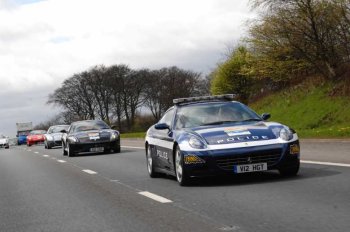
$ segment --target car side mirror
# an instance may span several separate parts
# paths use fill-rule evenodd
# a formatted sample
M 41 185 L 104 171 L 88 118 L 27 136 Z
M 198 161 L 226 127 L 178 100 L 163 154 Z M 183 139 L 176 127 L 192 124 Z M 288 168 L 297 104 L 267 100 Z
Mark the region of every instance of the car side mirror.
M 62 133 L 67 133 L 67 131 L 63 129 L 64 130 L 59 131 Z
M 165 123 L 159 123 L 155 125 L 155 129 L 160 130 L 170 129 L 170 127 Z
M 269 113 L 263 113 L 261 116 L 261 117 L 264 121 L 268 120 L 271 116 Z

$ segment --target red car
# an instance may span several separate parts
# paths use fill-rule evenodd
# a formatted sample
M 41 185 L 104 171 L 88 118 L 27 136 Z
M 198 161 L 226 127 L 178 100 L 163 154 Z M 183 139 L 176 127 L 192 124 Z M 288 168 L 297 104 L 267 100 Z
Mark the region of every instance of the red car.
M 34 130 L 32 131 L 31 131 L 27 137 L 27 146 L 31 146 L 31 145 L 40 143 L 44 143 L 45 138 L 44 134 L 46 134 L 46 131 L 44 130 Z

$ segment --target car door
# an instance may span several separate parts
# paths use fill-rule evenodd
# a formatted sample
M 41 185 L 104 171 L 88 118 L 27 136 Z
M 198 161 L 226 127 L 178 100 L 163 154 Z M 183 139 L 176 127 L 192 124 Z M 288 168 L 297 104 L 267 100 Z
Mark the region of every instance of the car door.
M 158 124 L 164 123 L 168 125 L 170 129 L 165 129 L 159 130 L 155 129 L 154 131 L 154 135 L 155 141 L 156 141 L 154 154 L 156 155 L 157 159 L 157 166 L 161 168 L 165 169 L 169 171 L 173 170 L 171 156 L 172 158 L 172 150 L 174 142 L 172 129 L 175 110 L 174 108 L 170 108 L 164 115 L 160 121 L 159 120 Z

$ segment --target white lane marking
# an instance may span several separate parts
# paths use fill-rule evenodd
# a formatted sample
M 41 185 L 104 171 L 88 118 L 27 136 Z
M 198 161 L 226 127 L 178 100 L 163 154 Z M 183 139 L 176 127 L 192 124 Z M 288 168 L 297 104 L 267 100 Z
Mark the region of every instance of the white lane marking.
M 43 157 L 49 157 L 49 155 L 43 155 Z
M 67 161 L 63 160 L 56 160 L 61 163 L 65 163 Z
M 31 149 L 26 150 L 29 151 L 31 151 Z
M 109 180 L 112 182 L 119 182 L 119 180 Z
M 97 172 L 87 169 L 85 169 L 81 171 L 88 173 L 89 174 L 97 174 Z
M 40 153 L 36 151 L 36 152 L 33 153 L 38 154 Z
M 139 149 L 146 149 L 144 147 L 140 147 L 130 146 L 121 146 L 122 148 L 126 148 Z
M 350 164 L 340 163 L 327 162 L 313 161 L 305 160 L 301 160 L 301 163 L 313 164 L 324 165 L 335 166 L 346 167 L 350 167 Z
M 144 192 L 138 192 L 139 194 L 147 197 L 154 200 L 159 202 L 162 203 L 171 203 L 172 201 L 168 199 L 158 195 L 151 193 L 147 191 L 142 191 Z

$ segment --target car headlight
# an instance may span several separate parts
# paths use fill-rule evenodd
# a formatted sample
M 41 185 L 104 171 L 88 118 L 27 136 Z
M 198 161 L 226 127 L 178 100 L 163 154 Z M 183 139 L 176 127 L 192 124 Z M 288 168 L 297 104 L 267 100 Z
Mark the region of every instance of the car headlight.
M 69 142 L 72 143 L 77 143 L 78 141 L 78 139 L 76 137 L 72 136 L 70 137 L 68 137 Z
M 199 149 L 204 149 L 206 148 L 206 144 L 201 140 L 198 138 L 194 136 L 191 136 L 189 140 L 189 144 L 192 148 Z
M 287 141 L 291 140 L 293 137 L 293 132 L 288 128 L 282 128 L 279 133 L 279 137 L 284 140 Z
M 54 138 L 50 135 L 47 135 L 45 136 L 48 141 L 52 141 L 53 139 Z
M 117 132 L 112 132 L 110 136 L 110 140 L 112 140 L 110 141 L 118 139 L 119 135 Z

